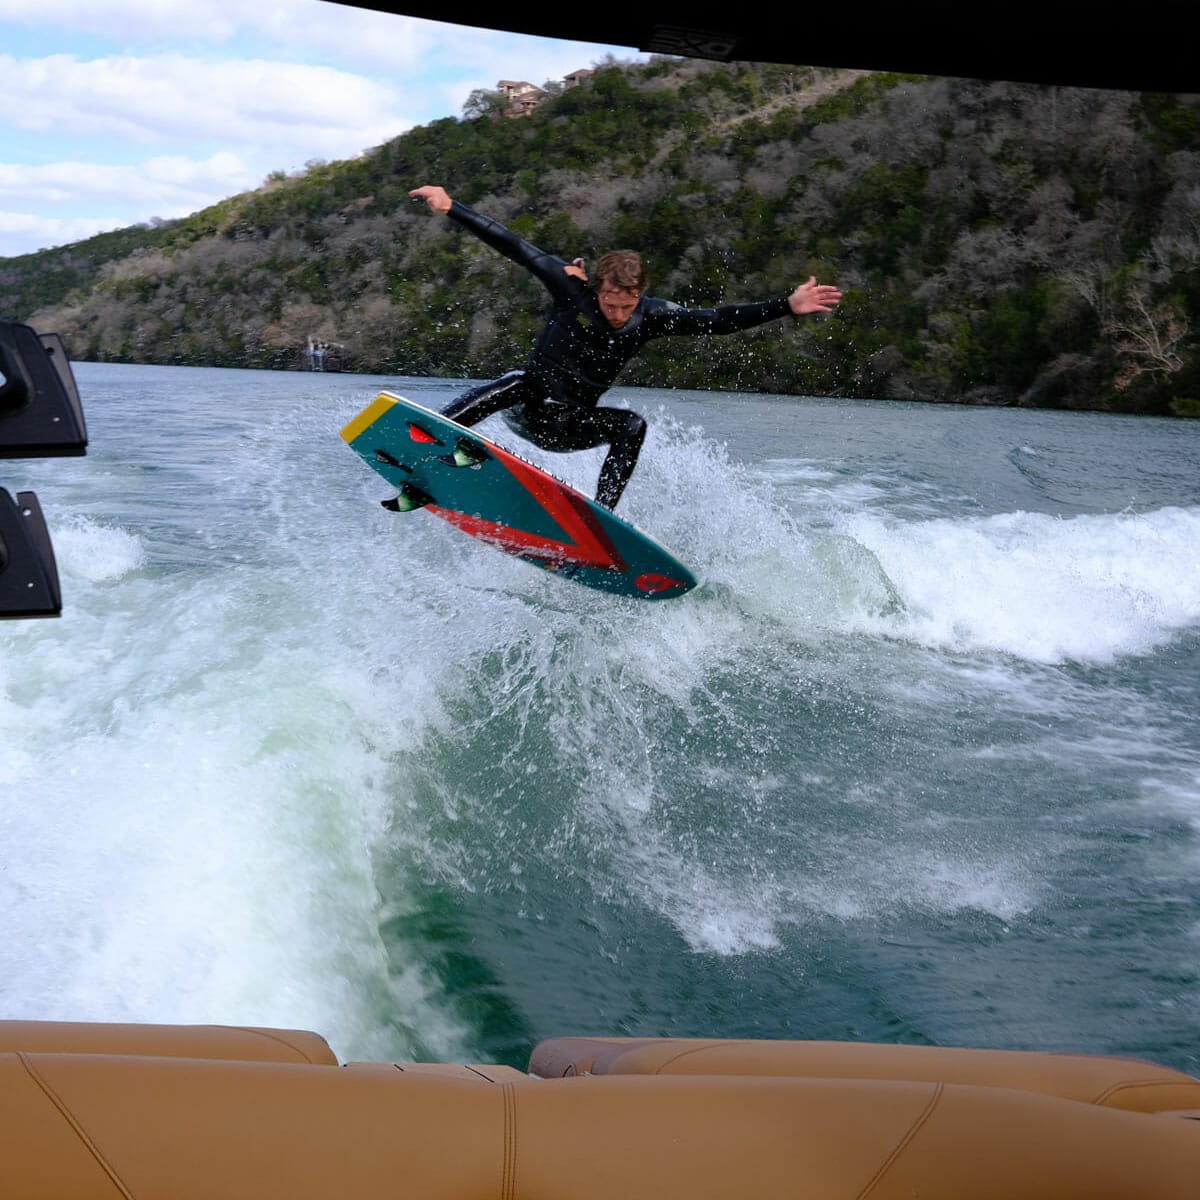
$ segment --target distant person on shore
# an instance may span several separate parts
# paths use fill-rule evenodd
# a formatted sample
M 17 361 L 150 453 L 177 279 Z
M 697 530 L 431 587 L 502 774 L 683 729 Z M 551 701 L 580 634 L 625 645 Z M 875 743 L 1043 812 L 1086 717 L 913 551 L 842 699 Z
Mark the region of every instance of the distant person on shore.
M 645 295 L 646 276 L 638 253 L 621 249 L 602 256 L 589 279 L 581 259 L 570 262 L 532 246 L 497 222 L 452 199 L 442 187 L 426 185 L 408 193 L 436 213 L 447 215 L 484 242 L 537 277 L 550 293 L 553 310 L 524 367 L 464 393 L 445 408 L 442 414 L 468 427 L 501 410 L 513 431 L 544 450 L 563 452 L 609 446 L 600 473 L 595 500 L 611 510 L 615 507 L 635 468 L 646 431 L 645 419 L 631 411 L 597 404 L 624 366 L 653 337 L 735 333 L 783 317 L 831 311 L 843 297 L 836 287 L 818 284 L 813 276 L 784 298 L 705 309 L 690 309 Z

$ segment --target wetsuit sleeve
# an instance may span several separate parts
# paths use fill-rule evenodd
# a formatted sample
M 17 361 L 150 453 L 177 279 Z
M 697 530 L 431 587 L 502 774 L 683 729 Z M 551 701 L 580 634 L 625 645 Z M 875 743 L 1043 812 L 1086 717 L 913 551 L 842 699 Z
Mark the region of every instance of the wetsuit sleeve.
M 787 297 L 772 300 L 738 304 L 706 309 L 688 309 L 667 301 L 653 300 L 648 303 L 645 319 L 649 336 L 727 334 L 755 327 L 792 314 Z
M 571 294 L 571 277 L 564 273 L 565 260 L 548 253 L 525 241 L 495 220 L 478 213 L 457 201 L 453 201 L 447 215 L 487 245 L 527 270 L 541 281 L 556 299 Z

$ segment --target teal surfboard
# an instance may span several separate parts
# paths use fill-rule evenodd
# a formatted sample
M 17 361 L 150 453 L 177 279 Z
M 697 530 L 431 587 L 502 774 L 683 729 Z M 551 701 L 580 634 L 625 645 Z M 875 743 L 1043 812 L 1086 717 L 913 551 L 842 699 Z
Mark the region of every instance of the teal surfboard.
M 696 585 L 695 577 L 680 561 L 641 531 L 565 483 L 473 431 L 398 395 L 383 392 L 340 431 L 344 441 L 400 494 L 382 503 L 408 520 L 423 520 L 417 508 L 498 549 L 571 581 L 603 591 L 641 599 L 656 600 L 681 596 Z

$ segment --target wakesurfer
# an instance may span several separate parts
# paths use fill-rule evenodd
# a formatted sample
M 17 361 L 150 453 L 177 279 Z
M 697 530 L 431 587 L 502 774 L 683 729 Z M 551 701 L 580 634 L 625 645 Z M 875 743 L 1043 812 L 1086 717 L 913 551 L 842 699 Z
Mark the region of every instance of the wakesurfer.
M 468 427 L 499 411 L 515 433 L 544 450 L 562 452 L 609 446 L 599 474 L 596 501 L 611 510 L 616 506 L 634 470 L 646 432 L 646 421 L 633 411 L 598 404 L 623 367 L 651 338 L 733 333 L 785 317 L 829 312 L 843 299 L 841 290 L 809 279 L 783 298 L 694 310 L 646 294 L 647 279 L 640 256 L 632 250 L 616 250 L 600 257 L 589 279 L 581 259 L 568 261 L 533 246 L 497 222 L 452 199 L 442 186 L 427 185 L 410 190 L 409 196 L 460 224 L 480 240 L 534 275 L 549 291 L 553 309 L 524 367 L 465 392 L 442 410 L 444 416 Z

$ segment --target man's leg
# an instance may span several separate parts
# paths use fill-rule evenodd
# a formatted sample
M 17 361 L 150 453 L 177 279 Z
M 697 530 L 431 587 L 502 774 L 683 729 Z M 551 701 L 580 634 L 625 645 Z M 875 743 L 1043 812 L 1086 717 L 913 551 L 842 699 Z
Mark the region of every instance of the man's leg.
M 515 369 L 497 379 L 478 386 L 461 395 L 440 411 L 442 415 L 464 426 L 472 426 L 493 414 L 521 403 L 530 398 L 530 386 L 524 371 Z
M 624 410 L 606 409 L 601 411 L 621 414 L 623 420 L 612 422 L 617 428 L 612 438 L 599 475 L 596 496 L 596 501 L 611 510 L 615 508 L 636 466 L 647 431 L 646 422 L 639 414 Z
M 610 509 L 615 508 L 635 468 L 647 430 L 646 422 L 640 415 L 628 410 L 605 407 L 590 408 L 564 404 L 546 404 L 524 408 L 508 414 L 506 418 L 515 430 L 542 449 L 561 452 L 588 449 L 608 443 L 609 449 L 600 471 L 596 495 L 597 502 Z

